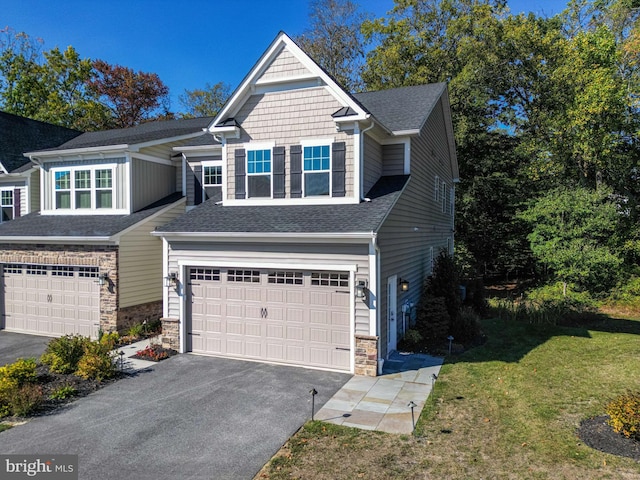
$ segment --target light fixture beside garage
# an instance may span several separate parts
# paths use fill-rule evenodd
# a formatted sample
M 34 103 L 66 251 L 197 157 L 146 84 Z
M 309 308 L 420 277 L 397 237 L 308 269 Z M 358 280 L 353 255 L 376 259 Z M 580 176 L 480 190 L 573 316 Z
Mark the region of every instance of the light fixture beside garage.
M 101 286 L 105 285 L 108 279 L 109 278 L 107 273 L 106 272 L 102 272 L 104 273 L 99 274 L 98 279 L 98 284 Z
M 169 287 L 177 283 L 177 275 L 175 272 L 171 272 L 165 277 L 164 278 L 164 285 L 165 287 Z
M 407 292 L 409 290 L 410 282 L 401 278 L 399 281 L 400 290 L 403 292 Z
M 355 287 L 355 294 L 356 298 L 363 299 L 365 298 L 366 294 L 367 284 L 366 280 L 359 280 Z

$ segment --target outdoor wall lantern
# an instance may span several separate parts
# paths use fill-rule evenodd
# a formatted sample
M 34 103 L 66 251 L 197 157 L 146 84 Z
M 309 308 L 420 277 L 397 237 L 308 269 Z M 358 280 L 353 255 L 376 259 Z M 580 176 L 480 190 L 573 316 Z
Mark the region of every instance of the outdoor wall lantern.
M 406 280 L 402 279 L 400 279 L 399 282 L 400 289 L 402 292 L 406 292 L 409 290 L 410 282 Z
M 359 280 L 355 287 L 355 294 L 356 298 L 360 299 L 364 299 L 366 295 L 367 283 L 365 280 Z
M 104 286 L 108 279 L 108 275 L 105 271 L 104 273 L 99 274 L 98 278 L 98 282 L 99 286 Z
M 175 272 L 171 272 L 165 277 L 164 278 L 164 283 L 165 287 L 169 287 L 173 284 L 177 284 L 177 275 Z

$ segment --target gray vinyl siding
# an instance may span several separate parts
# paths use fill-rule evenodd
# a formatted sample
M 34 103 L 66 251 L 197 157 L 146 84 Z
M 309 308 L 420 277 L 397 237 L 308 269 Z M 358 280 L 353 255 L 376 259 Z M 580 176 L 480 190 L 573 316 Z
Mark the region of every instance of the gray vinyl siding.
M 383 168 L 383 149 L 373 138 L 366 134 L 364 134 L 364 144 L 363 187 L 363 195 L 367 193 L 370 189 L 378 180 L 382 174 Z
M 267 67 L 260 77 L 260 80 L 265 80 L 269 79 L 303 75 L 311 73 L 310 71 L 300 63 L 294 55 L 285 47 L 281 50 L 273 61 Z
M 398 291 L 398 308 L 396 318 L 401 319 L 402 304 L 407 300 L 417 304 L 425 281 L 430 273 L 430 247 L 433 247 L 435 257 L 441 248 L 446 248 L 448 238 L 453 239 L 453 218 L 449 212 L 442 213 L 441 203 L 435 201 L 433 192 L 435 175 L 452 187 L 452 177 L 449 158 L 449 151 L 441 103 L 434 110 L 420 135 L 411 139 L 411 178 L 405 190 L 385 221 L 378 234 L 378 243 L 381 254 L 381 273 L 380 277 L 381 293 L 385 293 L 388 276 L 395 275 L 410 282 L 410 290 L 405 293 Z M 381 321 L 382 327 L 380 343 L 383 355 L 387 355 L 387 333 L 386 329 L 387 305 L 386 294 L 380 294 Z
M 185 212 L 184 199 L 171 208 L 161 214 L 151 218 L 123 235 L 120 241 L 118 282 L 119 290 L 119 309 L 155 301 L 162 300 L 163 291 L 162 264 L 162 239 L 149 234 L 157 227 L 167 223 Z
M 128 208 L 127 196 L 129 188 L 126 164 L 126 158 L 106 158 L 104 159 L 92 159 L 72 161 L 54 162 L 48 162 L 41 167 L 41 177 L 44 193 L 44 197 L 42 200 L 42 208 L 45 210 L 51 210 L 55 209 L 54 194 L 54 181 L 51 169 L 61 167 L 72 167 L 85 166 L 90 167 L 109 164 L 115 164 L 114 181 L 114 208 L 121 209 Z
M 175 192 L 175 185 L 176 167 L 142 160 L 134 158 L 132 162 L 131 174 L 132 178 L 132 211 L 137 211 Z
M 368 245 L 312 244 L 300 244 L 290 243 L 276 244 L 256 243 L 170 242 L 168 271 L 177 273 L 179 260 L 189 259 L 192 266 L 198 266 L 199 261 L 214 262 L 218 260 L 228 265 L 236 261 L 243 264 L 253 261 L 257 263 L 276 263 L 283 262 L 289 265 L 297 265 L 293 269 L 305 270 L 305 265 L 316 264 L 332 264 L 357 265 L 358 271 L 356 276 L 361 278 L 368 277 L 369 272 L 368 253 Z M 356 301 L 356 308 L 355 333 L 369 335 L 369 310 L 363 302 Z M 179 318 L 180 309 L 180 299 L 174 289 L 169 289 L 168 309 L 169 317 Z
M 191 206 L 195 205 L 195 197 L 194 168 L 203 164 L 201 162 L 222 160 L 222 155 L 212 155 L 210 156 L 187 157 L 186 180 L 186 189 L 187 205 Z M 206 199 L 203 195 L 203 201 Z
M 33 212 L 40 211 L 40 204 L 41 200 L 40 193 L 40 186 L 41 176 L 40 169 L 38 168 L 31 173 L 30 180 L 30 185 L 28 195 L 28 200 L 30 203 L 30 207 L 29 212 Z M 24 204 L 26 207 L 26 200 Z
M 235 199 L 235 149 L 244 147 L 244 143 L 274 142 L 278 146 L 285 146 L 285 198 L 291 198 L 290 173 L 290 149 L 292 145 L 299 145 L 302 139 L 326 139 L 332 142 L 346 142 L 346 171 L 345 180 L 347 197 L 353 196 L 354 174 L 353 132 L 336 132 L 335 123 L 331 115 L 343 106 L 323 87 L 318 87 L 251 95 L 234 118 L 241 124 L 241 139 L 229 139 L 226 158 L 227 178 L 227 199 Z
M 404 159 L 405 155 L 404 150 L 404 144 L 393 144 L 391 145 L 386 145 L 382 146 L 382 156 L 383 160 L 382 173 L 384 175 L 400 175 L 404 174 Z

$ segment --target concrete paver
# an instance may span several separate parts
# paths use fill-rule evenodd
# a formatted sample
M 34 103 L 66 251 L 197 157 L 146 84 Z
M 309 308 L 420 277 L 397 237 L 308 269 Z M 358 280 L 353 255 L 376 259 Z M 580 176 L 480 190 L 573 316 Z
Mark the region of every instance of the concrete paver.
M 423 354 L 403 354 L 395 353 L 384 365 L 383 375 L 376 377 L 353 376 L 325 405 L 316 415 L 316 419 L 340 425 L 369 430 L 375 430 L 399 434 L 411 434 L 414 428 L 413 421 L 417 421 L 439 372 L 444 359 Z M 412 418 L 410 402 L 415 404 Z

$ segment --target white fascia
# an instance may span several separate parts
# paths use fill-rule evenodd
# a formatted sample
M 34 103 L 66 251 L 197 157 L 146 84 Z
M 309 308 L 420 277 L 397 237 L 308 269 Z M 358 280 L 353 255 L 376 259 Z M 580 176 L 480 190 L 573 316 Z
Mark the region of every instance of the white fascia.
M 368 243 L 372 237 L 376 235 L 375 232 L 347 233 L 306 233 L 242 232 L 159 232 L 153 231 L 150 235 L 167 238 L 170 241 L 200 241 L 207 242 L 214 241 L 218 242 L 225 241 L 241 242 L 239 241 L 254 242 L 287 243 L 316 243 L 323 240 L 330 240 L 336 243 Z
M 73 244 L 96 245 L 116 245 L 119 243 L 112 237 L 108 236 L 94 237 L 72 236 L 49 236 L 45 237 L 41 236 L 0 236 L 0 242 L 13 244 L 20 243 L 64 244 Z
M 169 287 L 164 287 L 164 278 L 168 276 L 169 249 L 168 242 L 166 238 L 162 238 L 162 269 L 163 301 L 163 316 L 164 318 L 168 317 L 169 313 Z
M 195 157 L 197 154 L 204 155 L 212 152 L 210 151 L 217 151 L 222 149 L 222 144 L 215 144 L 213 145 L 186 146 L 173 147 L 173 151 L 184 153 L 193 153 Z
M 68 160 L 66 159 L 62 159 L 63 156 L 78 156 L 81 158 L 85 155 L 104 154 L 123 153 L 129 149 L 129 144 L 121 144 L 119 145 L 103 146 L 71 149 L 50 151 L 28 152 L 24 154 L 37 164 L 41 164 L 42 161 L 51 160 Z

